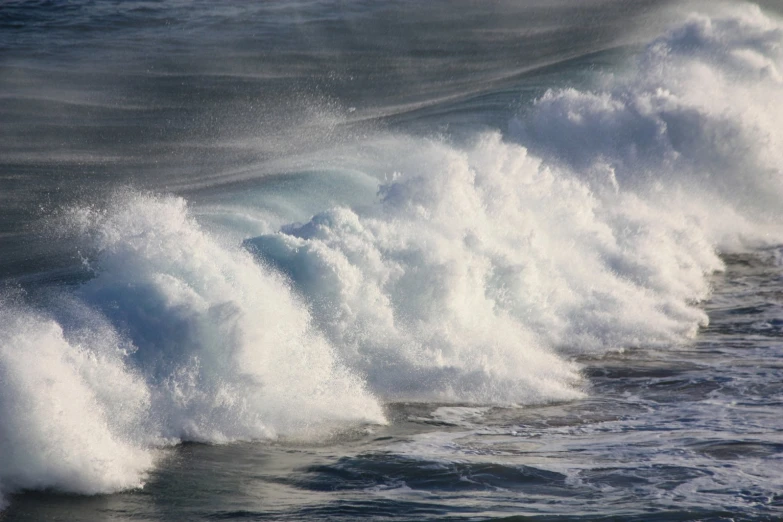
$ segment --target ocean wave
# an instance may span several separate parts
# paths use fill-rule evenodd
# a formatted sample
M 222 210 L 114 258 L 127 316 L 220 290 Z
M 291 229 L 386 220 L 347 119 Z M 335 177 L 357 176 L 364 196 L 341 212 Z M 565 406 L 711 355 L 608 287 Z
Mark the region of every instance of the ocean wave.
M 723 268 L 718 252 L 782 242 L 780 223 L 783 106 L 780 101 L 783 65 L 783 26 L 754 6 L 744 5 L 692 16 L 652 43 L 626 71 L 603 78 L 594 90 L 551 89 L 513 121 L 509 134 L 482 132 L 466 145 L 388 134 L 366 145 L 363 181 L 385 175 L 375 202 L 326 209 L 307 220 L 232 246 L 196 221 L 183 198 L 123 190 L 103 207 L 74 207 L 60 215 L 59 230 L 83 255 L 90 279 L 34 307 L 18 294 L 0 302 L 0 492 L 47 488 L 83 493 L 100 493 L 141 486 L 162 447 L 185 440 L 219 443 L 282 437 L 316 439 L 348 425 L 385 422 L 382 401 L 420 400 L 486 404 L 523 404 L 576 399 L 586 393 L 574 355 L 688 342 L 708 320 L 698 303 L 710 295 L 709 274 Z
M 63 234 L 71 234 L 95 264 L 93 277 L 72 294 L 51 299 L 47 311 L 37 312 L 22 303 L 0 303 L 0 410 L 4 419 L 0 429 L 0 488 L 7 490 L 47 488 L 83 493 L 107 492 L 139 486 L 154 462 L 155 449 L 184 440 L 215 443 L 275 438 L 314 439 L 351 424 L 386 422 L 379 403 L 365 390 L 362 381 L 337 360 L 331 347 L 312 326 L 306 307 L 291 293 L 284 279 L 257 263 L 244 250 L 223 248 L 189 216 L 184 199 L 124 192 L 117 194 L 106 210 L 74 208 L 63 219 Z

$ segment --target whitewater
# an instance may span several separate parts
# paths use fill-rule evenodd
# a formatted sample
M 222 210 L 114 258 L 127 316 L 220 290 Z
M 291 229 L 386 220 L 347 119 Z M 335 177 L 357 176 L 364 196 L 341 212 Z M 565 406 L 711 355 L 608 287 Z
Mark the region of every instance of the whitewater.
M 0 520 L 35 520 L 47 513 L 67 519 L 140 519 L 478 519 L 522 515 L 537 519 L 773 520 L 782 516 L 783 299 L 783 20 L 777 7 L 742 3 L 670 5 L 637 2 L 625 12 L 602 4 L 495 4 L 490 19 L 481 6 L 454 5 L 476 17 L 453 22 L 444 10 L 409 5 L 416 24 L 380 43 L 382 92 L 357 57 L 336 80 L 334 66 L 374 43 L 372 25 L 405 6 L 281 4 L 219 8 L 197 3 L 193 13 L 171 1 L 155 7 L 75 4 L 76 13 L 10 3 L 5 10 L 0 107 L 10 129 L 0 134 L 3 257 L 0 307 Z M 261 28 L 264 42 L 293 62 L 277 63 L 273 49 L 255 70 L 249 57 L 231 55 L 231 71 L 188 65 L 188 45 L 215 45 L 217 56 Z M 140 95 L 122 98 L 94 88 L 120 72 L 106 58 L 143 36 L 163 44 L 157 69 L 143 63 L 144 43 L 119 56 L 138 68 Z M 510 63 L 504 53 L 482 68 L 482 51 L 497 41 L 549 41 L 566 41 L 548 55 Z M 73 59 L 93 75 L 72 74 L 50 56 L 63 43 L 90 51 L 108 19 L 118 42 L 98 56 Z M 612 24 L 634 26 L 618 37 L 609 26 L 584 41 L 572 33 L 584 11 L 605 16 L 612 9 Z M 532 24 L 517 36 L 503 20 L 503 9 L 522 20 L 553 15 L 552 25 Z M 305 49 L 287 49 L 285 25 L 319 28 L 296 34 Z M 195 83 L 193 99 L 172 102 L 178 81 Z M 248 98 L 226 87 L 246 81 L 266 87 Z M 311 87 L 324 73 L 344 98 Z M 417 70 L 441 79 L 403 88 Z M 44 82 L 48 68 L 64 78 L 62 86 Z M 462 68 L 448 76 L 449 62 L 465 56 Z M 189 114 L 188 121 L 165 126 L 180 110 Z M 57 134 L 81 136 L 64 149 Z M 305 82 L 286 94 L 291 77 Z M 397 57 L 404 41 L 411 61 Z M 48 118 L 71 123 L 58 130 Z

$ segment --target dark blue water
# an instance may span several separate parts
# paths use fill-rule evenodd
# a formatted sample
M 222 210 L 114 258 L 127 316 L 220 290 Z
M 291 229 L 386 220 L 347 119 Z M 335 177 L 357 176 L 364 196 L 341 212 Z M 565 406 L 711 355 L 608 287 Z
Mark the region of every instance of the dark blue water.
M 4 2 L 0 9 L 0 519 L 5 520 L 710 520 L 778 520 L 783 518 L 783 279 L 783 154 L 783 28 L 779 5 L 630 2 L 183 2 Z

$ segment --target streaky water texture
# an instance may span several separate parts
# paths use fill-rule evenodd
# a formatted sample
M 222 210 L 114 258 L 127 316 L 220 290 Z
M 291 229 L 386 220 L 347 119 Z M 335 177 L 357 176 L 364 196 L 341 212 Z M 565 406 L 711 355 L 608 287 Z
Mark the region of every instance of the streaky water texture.
M 171 447 L 187 441 L 220 444 L 257 440 L 296 445 L 387 432 L 393 441 L 331 465 L 304 467 L 303 475 L 285 485 L 318 491 L 309 478 L 323 472 L 345 480 L 344 489 L 354 491 L 354 478 L 371 497 L 419 499 L 417 490 L 443 493 L 442 504 L 468 503 L 466 515 L 557 514 L 513 503 L 527 493 L 521 485 L 562 507 L 563 513 L 599 513 L 566 499 L 557 488 L 595 487 L 619 506 L 612 516 L 636 516 L 621 489 L 621 481 L 600 472 L 612 446 L 609 431 L 628 447 L 628 465 L 640 467 L 638 498 L 673 510 L 679 504 L 705 510 L 705 517 L 780 515 L 780 442 L 763 439 L 782 428 L 779 421 L 758 428 L 753 444 L 776 444 L 766 473 L 752 454 L 725 472 L 715 461 L 699 457 L 690 472 L 674 467 L 669 449 L 651 457 L 628 441 L 632 420 L 643 409 L 649 417 L 643 423 L 669 423 L 672 413 L 632 390 L 637 375 L 629 368 L 620 413 L 583 429 L 590 442 L 578 447 L 572 418 L 556 434 L 544 420 L 538 426 L 530 415 L 571 405 L 585 423 L 594 423 L 602 398 L 613 397 L 601 376 L 624 364 L 666 365 L 667 354 L 687 360 L 690 347 L 711 338 L 705 302 L 722 294 L 714 275 L 742 260 L 773 252 L 764 266 L 769 278 L 783 242 L 783 21 L 752 4 L 709 5 L 668 18 L 676 21 L 631 57 L 591 75 L 589 83 L 554 85 L 507 114 L 503 128 L 482 124 L 457 138 L 444 131 L 421 136 L 402 125 L 349 133 L 332 147 L 290 152 L 272 162 L 280 174 L 262 177 L 258 185 L 228 185 L 219 196 L 184 197 L 129 187 L 122 179 L 105 203 L 71 202 L 48 214 L 39 228 L 43 237 L 76 256 L 68 284 L 16 285 L 0 298 L 0 508 L 8 507 L 8 494 L 41 489 L 80 494 L 113 493 L 142 487 L 169 468 Z M 464 482 L 514 493 L 503 500 L 478 496 L 471 502 L 452 496 Z M 756 500 L 728 501 L 720 485 L 734 481 L 759 490 Z M 508 449 L 523 437 L 548 437 L 546 449 L 530 457 Z M 360 516 L 361 513 L 299 506 L 293 516 Z M 707 434 L 718 410 L 690 411 L 684 406 L 674 416 L 693 415 Z M 781 376 L 779 366 L 759 369 L 759 382 Z M 724 451 L 706 434 L 701 456 Z M 397 437 L 393 430 L 421 421 L 426 426 Z M 554 453 L 584 451 L 569 464 Z M 232 180 L 245 183 L 251 178 L 234 170 Z M 424 517 L 449 516 L 438 510 L 419 512 Z M 400 503 L 396 515 L 417 518 Z M 368 507 L 365 515 L 395 517 Z

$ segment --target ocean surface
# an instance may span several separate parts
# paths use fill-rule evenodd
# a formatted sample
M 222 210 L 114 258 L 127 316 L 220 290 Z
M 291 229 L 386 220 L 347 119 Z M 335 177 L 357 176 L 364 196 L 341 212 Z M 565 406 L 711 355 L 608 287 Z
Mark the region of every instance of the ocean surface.
M 636 0 L 271 0 L 266 2 L 187 0 L 7 0 L 0 2 L 0 521 L 386 520 L 649 521 L 771 521 L 783 519 L 783 4 Z

